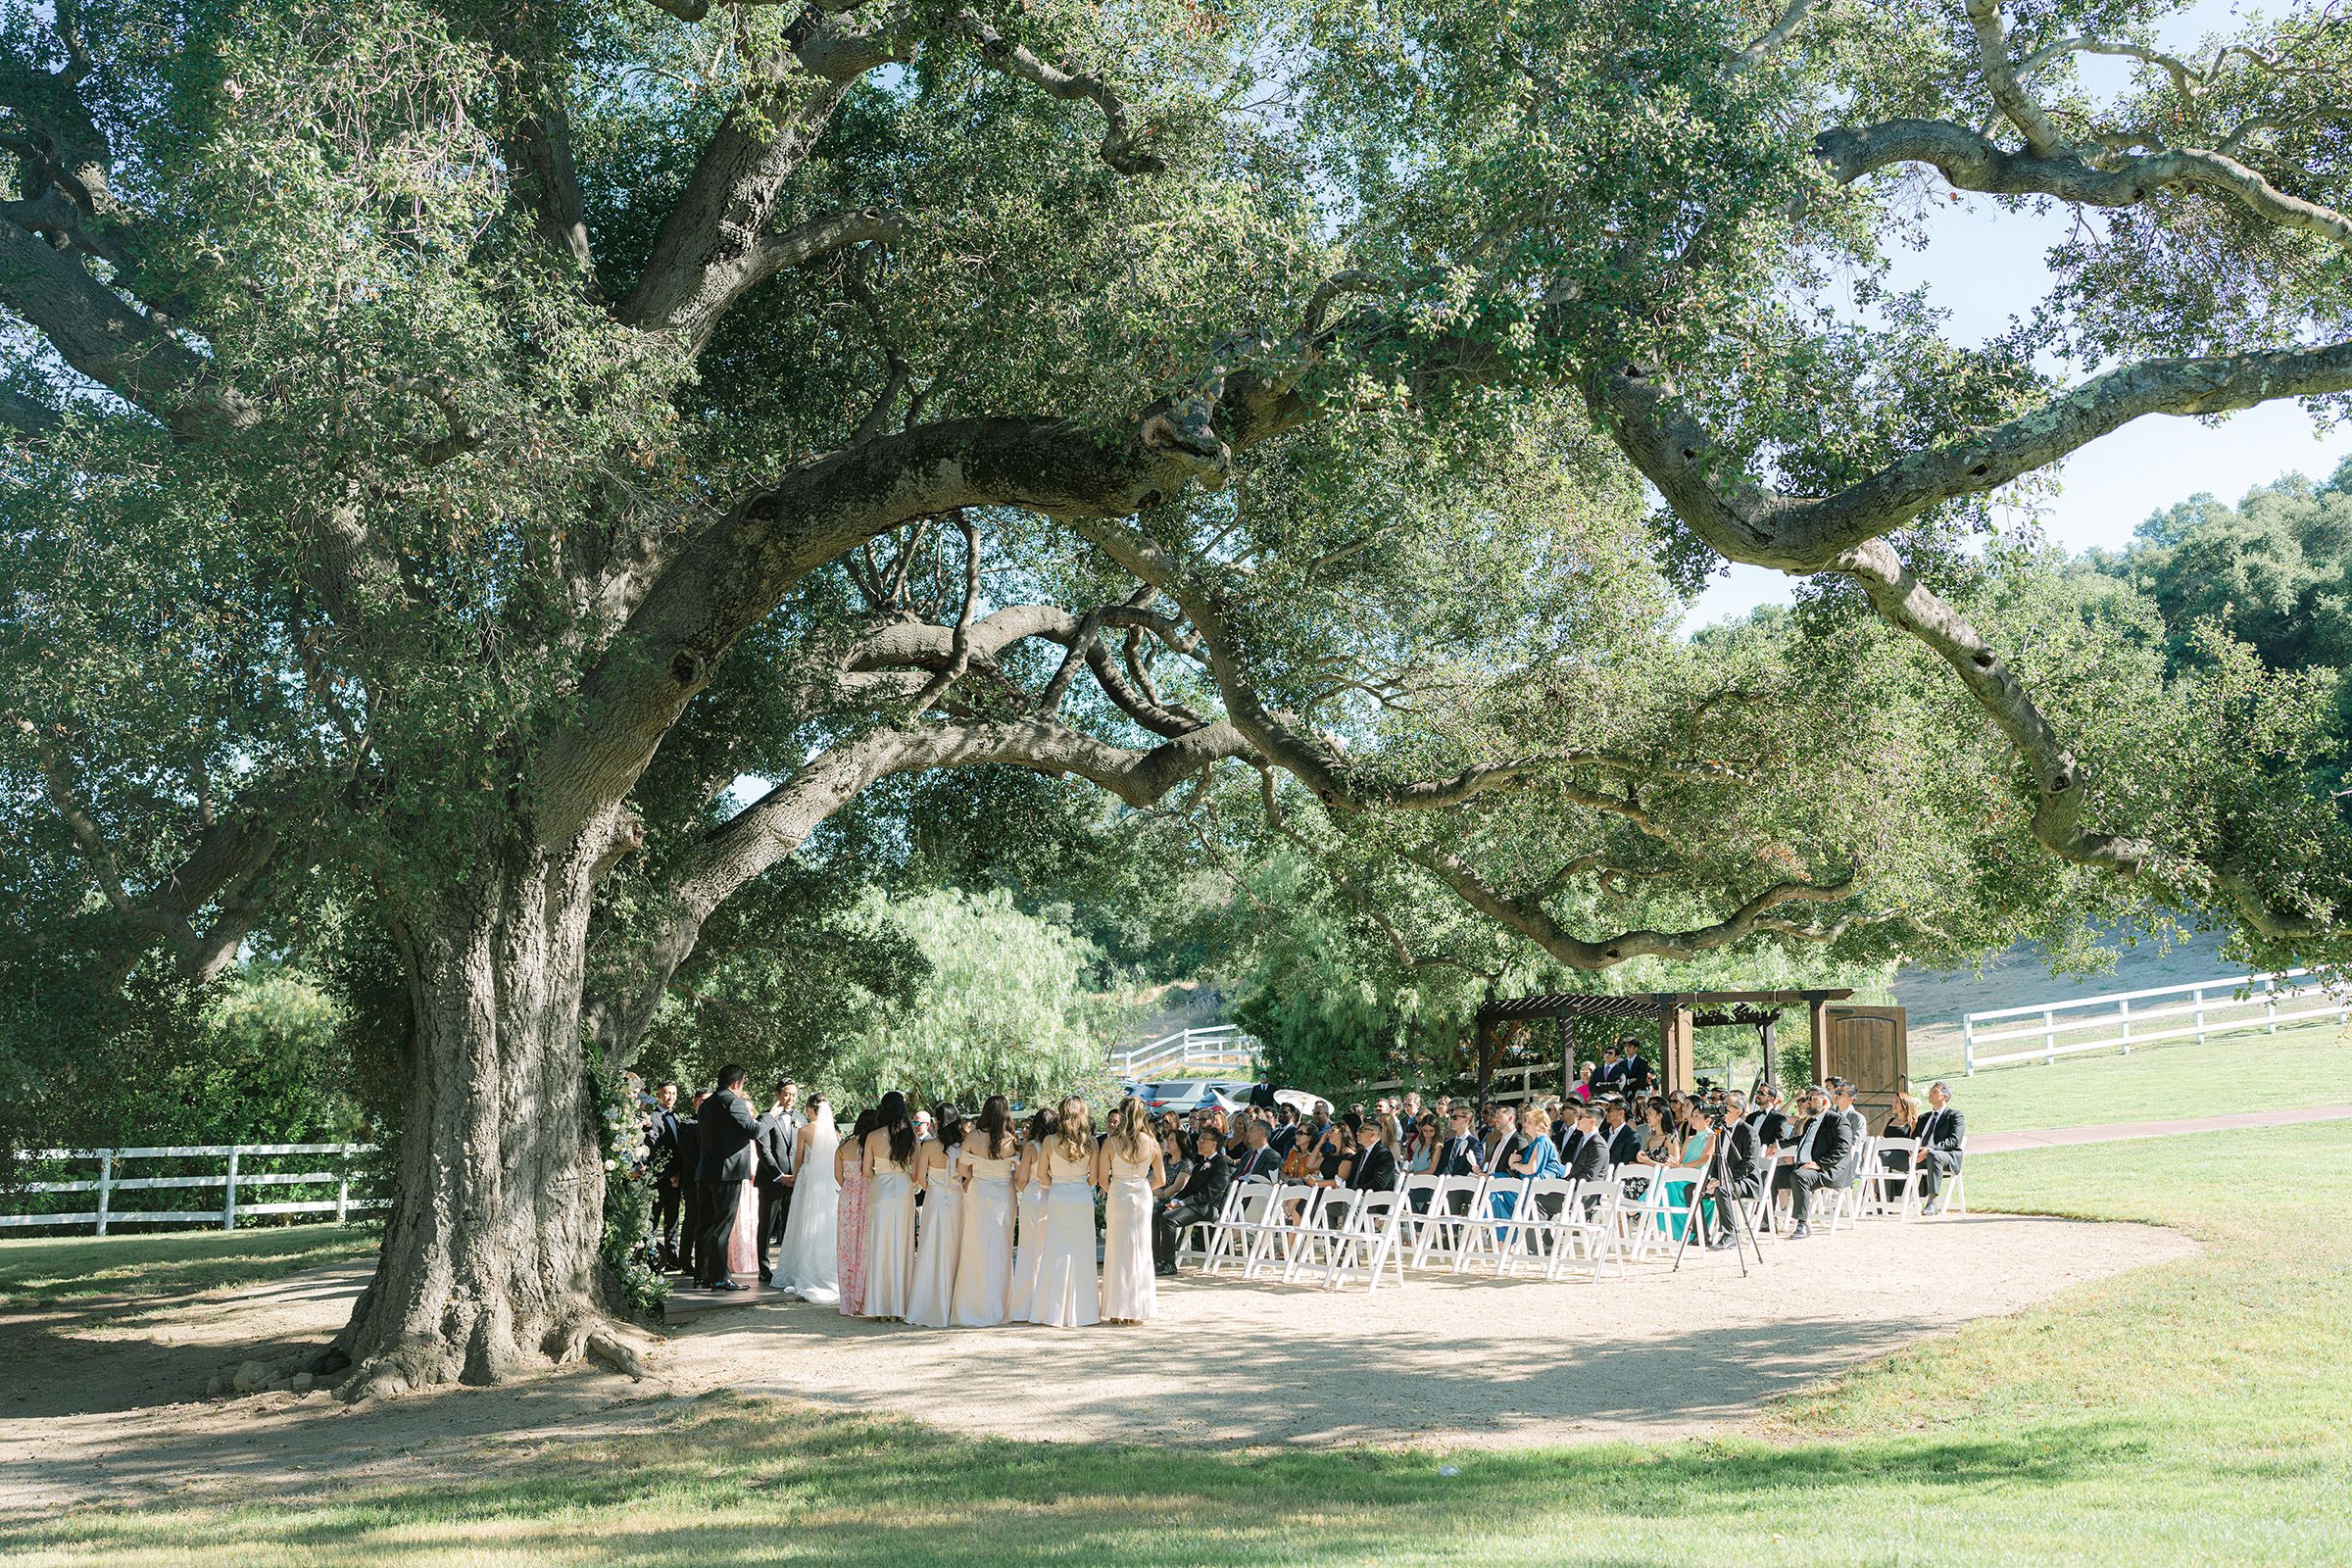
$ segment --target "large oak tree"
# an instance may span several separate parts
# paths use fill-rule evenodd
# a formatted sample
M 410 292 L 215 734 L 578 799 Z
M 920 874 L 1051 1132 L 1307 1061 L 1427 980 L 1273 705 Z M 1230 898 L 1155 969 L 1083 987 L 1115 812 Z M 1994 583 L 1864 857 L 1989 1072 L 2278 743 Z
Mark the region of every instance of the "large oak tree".
M 608 1350 L 592 1278 L 602 1173 L 582 1084 L 582 1042 L 622 1060 L 713 915 L 862 789 L 905 771 L 995 762 L 1079 776 L 1140 806 L 1225 760 L 1276 779 L 1573 967 L 1764 937 L 1823 940 L 1904 913 L 1865 899 L 1855 812 L 1794 810 L 1800 847 L 1701 843 L 1644 804 L 1659 789 L 1694 826 L 1739 799 L 1721 759 L 1681 741 L 1628 754 L 1641 714 L 1578 716 L 1579 686 L 1512 687 L 1470 630 L 1458 722 L 1383 719 L 1450 628 L 1407 593 L 1348 597 L 1429 525 L 1508 546 L 1544 581 L 1511 633 L 1557 632 L 1553 676 L 1637 645 L 1617 564 L 1641 549 L 1817 576 L 1925 654 L 2009 759 L 1995 789 L 2046 856 L 2224 911 L 2285 950 L 2336 941 L 2345 897 L 2339 824 L 2268 768 L 2149 803 L 2093 776 L 2058 712 L 1955 593 L 1991 498 L 2131 419 L 2347 392 L 2345 28 L 2323 7 L 2189 60 L 2156 52 L 2132 3 L 59 3 L 8 6 L 0 82 L 0 305 L 7 309 L 11 786 L 67 836 L 109 914 L 89 960 L 101 977 L 161 955 L 194 977 L 221 971 L 291 883 L 347 881 L 392 939 L 412 1015 L 399 1187 L 377 1273 L 340 1343 L 354 1395 Z M 2012 342 L 1956 347 L 1877 270 L 1946 189 L 2096 214 L 2059 258 L 2062 285 Z M 1490 856 L 1558 830 L 1487 810 L 1523 798 L 1676 848 L 1654 864 L 1597 843 L 1506 886 Z M 1573 930 L 1554 895 L 1649 870 L 1684 877 L 1685 927 Z M 2120 52 L 2145 68 L 2121 99 L 2082 91 L 2076 62 Z M 1674 698 L 1724 715 L 1755 695 L 1697 682 Z M 1654 539 L 1621 526 L 1638 480 L 1661 501 Z M 1487 839 L 1396 829 L 1461 812 Z M 775 787 L 738 810 L 727 787 L 748 772 Z

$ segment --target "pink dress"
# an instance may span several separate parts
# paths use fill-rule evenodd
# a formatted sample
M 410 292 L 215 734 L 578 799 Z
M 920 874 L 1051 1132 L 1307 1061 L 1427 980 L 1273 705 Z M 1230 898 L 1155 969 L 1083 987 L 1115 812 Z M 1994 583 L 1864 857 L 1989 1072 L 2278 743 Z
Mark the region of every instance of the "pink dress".
M 866 1179 L 861 1160 L 853 1160 L 849 1173 L 841 1180 L 838 1206 L 837 1255 L 839 1267 L 839 1311 L 848 1316 L 862 1316 L 865 1294 L 865 1210 Z
M 757 1241 L 759 1199 L 756 1183 L 744 1182 L 741 1189 L 735 1223 L 730 1234 L 727 1263 L 728 1275 L 756 1274 L 759 1266 Z

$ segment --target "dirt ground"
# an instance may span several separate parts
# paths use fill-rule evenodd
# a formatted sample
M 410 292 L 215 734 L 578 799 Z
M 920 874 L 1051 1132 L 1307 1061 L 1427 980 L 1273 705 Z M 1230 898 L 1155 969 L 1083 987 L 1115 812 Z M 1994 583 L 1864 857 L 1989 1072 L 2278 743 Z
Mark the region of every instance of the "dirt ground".
M 932 1331 L 844 1318 L 835 1310 L 780 1300 L 702 1312 L 658 1349 L 645 1383 L 583 1366 L 497 1390 L 445 1390 L 349 1408 L 318 1393 L 204 1398 L 206 1381 L 249 1356 L 286 1361 L 328 1341 L 366 1278 L 365 1265 L 341 1266 L 171 1303 L 83 1301 L 0 1314 L 0 1507 L 32 1512 L 227 1487 L 249 1494 L 332 1470 L 348 1483 L 460 1472 L 484 1455 L 655 1423 L 678 1400 L 721 1387 L 1017 1438 L 1137 1441 L 1225 1446 L 1357 1443 L 1504 1446 L 1717 1434 L 1752 1423 L 1768 1400 L 1973 1319 L 2012 1313 L 2078 1284 L 2183 1255 L 2194 1244 L 2161 1228 L 1986 1215 L 1864 1229 L 1774 1248 L 1745 1280 L 1726 1256 L 1692 1253 L 1678 1278 L 1653 1265 L 1602 1282 L 1415 1276 L 1373 1293 L 1188 1277 L 1162 1286 L 1160 1319 L 1144 1327 Z

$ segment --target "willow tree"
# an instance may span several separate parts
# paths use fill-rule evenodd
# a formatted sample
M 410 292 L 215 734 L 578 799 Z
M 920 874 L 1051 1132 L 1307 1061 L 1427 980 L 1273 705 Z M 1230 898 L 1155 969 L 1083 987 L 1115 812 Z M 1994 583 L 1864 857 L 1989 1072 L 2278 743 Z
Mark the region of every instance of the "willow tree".
M 1462 482 L 1485 483 L 1495 431 L 1537 424 L 1654 486 L 1674 552 L 1835 578 L 1930 654 L 2008 749 L 2033 838 L 2054 857 L 2226 907 L 2276 942 L 2322 942 L 2336 928 L 2338 883 L 2209 813 L 2179 843 L 2136 830 L 2129 796 L 2103 795 L 2020 670 L 1937 586 L 1994 494 L 2132 418 L 2347 390 L 2342 27 L 2325 8 L 2191 61 L 2160 55 L 2132 4 L 2042 4 L 2014 32 L 1994 0 L 1905 8 L 1670 0 L 1590 6 L 982 3 L 268 3 L 60 0 L 6 9 L 0 297 L 9 313 L 11 788 L 44 798 L 111 915 L 100 970 L 158 956 L 198 976 L 228 965 L 279 889 L 323 871 L 362 885 L 396 949 L 414 1017 L 400 1183 L 378 1271 L 342 1340 L 354 1392 L 505 1372 L 604 1344 L 590 1281 L 602 1179 L 579 1072 L 583 1028 L 624 1040 L 708 917 L 822 805 L 804 760 L 746 816 L 648 849 L 647 807 L 721 801 L 745 701 L 725 674 L 768 638 L 869 716 L 816 754 L 856 783 L 835 743 L 1073 772 L 1146 802 L 1221 756 L 1264 763 L 1342 813 L 1439 812 L 1540 781 L 1571 803 L 1623 761 L 1590 747 L 1349 749 L 1260 684 L 1260 656 L 1301 672 L 1263 585 L 1359 561 L 1380 542 L 1231 544 L 1261 474 L 1349 497 L 1346 445 L 1471 455 Z M 2097 210 L 2026 346 L 1952 347 L 1917 302 L 1878 295 L 1859 314 L 1804 303 L 1911 235 L 1921 194 L 1949 188 Z M 1007 518 L 1077 554 L 1102 598 L 991 609 L 978 539 Z M 601 887 L 636 856 L 676 871 L 609 956 L 591 953 Z M 1195 662 L 1214 711 L 1168 703 L 1107 647 L 1115 633 Z M 2100 102 L 2073 84 L 2082 55 L 2122 52 L 2146 65 L 2132 92 Z M 822 581 L 856 586 L 834 629 L 795 618 Z M 1078 681 L 1128 736 L 1063 721 Z M 912 615 L 900 564 L 952 574 Z M 1797 867 L 1777 901 L 1820 905 Z

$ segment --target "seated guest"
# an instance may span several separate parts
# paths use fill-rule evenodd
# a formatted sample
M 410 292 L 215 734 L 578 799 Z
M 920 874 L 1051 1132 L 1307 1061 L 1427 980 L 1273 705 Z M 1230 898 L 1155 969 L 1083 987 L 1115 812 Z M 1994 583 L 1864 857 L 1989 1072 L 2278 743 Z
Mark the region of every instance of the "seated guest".
M 1599 1125 L 1599 1112 L 1592 1104 L 1585 1103 L 1575 1108 L 1576 1127 L 1579 1139 L 1573 1158 L 1568 1162 L 1567 1173 L 1569 1178 L 1580 1183 L 1597 1183 L 1607 1178 L 1610 1168 L 1608 1142 Z M 1597 1209 L 1601 1199 L 1595 1194 L 1588 1199 L 1585 1209 L 1589 1219 Z
M 1496 1105 L 1490 1110 L 1490 1136 L 1487 1148 L 1487 1173 L 1492 1176 L 1507 1175 L 1509 1164 L 1521 1153 L 1516 1108 L 1508 1105 Z
M 1912 1140 L 1917 1138 L 1920 1119 L 1918 1102 L 1908 1094 L 1897 1093 L 1894 1097 L 1885 1125 L 1880 1136 L 1886 1139 Z M 1892 1170 L 1909 1170 L 1912 1156 L 1906 1151 L 1888 1150 L 1882 1152 L 1881 1166 Z
M 1818 1086 L 1807 1089 L 1803 1105 L 1806 1119 L 1795 1138 L 1792 1161 L 1781 1167 L 1775 1176 L 1776 1187 L 1788 1196 L 1794 1225 L 1792 1236 L 1802 1239 L 1810 1235 L 1808 1216 L 1812 1193 L 1822 1190 L 1840 1191 L 1853 1180 L 1860 1151 L 1849 1120 L 1830 1107 L 1829 1095 Z
M 1437 1117 L 1432 1112 L 1423 1112 L 1416 1118 L 1406 1144 L 1404 1167 L 1407 1174 L 1417 1175 L 1434 1174 L 1443 1139 Z
M 1231 1179 L 1236 1181 L 1249 1180 L 1275 1181 L 1281 1174 L 1282 1156 L 1271 1147 L 1268 1124 L 1252 1116 L 1246 1124 L 1245 1137 L 1247 1146 L 1239 1161 L 1232 1168 Z
M 1588 1104 L 1593 1100 L 1595 1063 L 1589 1061 L 1579 1063 L 1577 1082 L 1571 1092 L 1573 1098 Z
M 1950 1103 L 1951 1094 L 1946 1083 L 1937 1080 L 1929 1089 L 1929 1110 L 1918 1126 L 1917 1137 L 1921 1144 L 1920 1190 L 1929 1199 L 1923 1211 L 1930 1216 L 1942 1213 L 1943 1205 L 1941 1195 L 1945 1176 L 1961 1170 L 1965 1133 L 1965 1115 Z
M 1160 1200 L 1172 1202 L 1184 1195 L 1192 1170 L 1192 1162 L 1186 1153 L 1187 1142 L 1182 1130 L 1171 1119 L 1160 1131 L 1158 1138 L 1163 1156 L 1164 1182 L 1153 1195 Z
M 1565 1168 L 1550 1135 L 1550 1123 L 1546 1111 L 1540 1106 L 1529 1110 L 1521 1125 L 1521 1149 L 1507 1166 L 1511 1175 L 1523 1177 L 1556 1178 L 1564 1174 Z
M 1450 1110 L 1449 1134 L 1440 1152 L 1437 1165 L 1437 1174 L 1449 1177 L 1472 1177 L 1483 1173 L 1485 1166 L 1485 1147 L 1472 1128 L 1472 1112 L 1468 1105 L 1453 1105 Z
M 1358 1148 L 1343 1185 L 1352 1190 L 1374 1192 L 1394 1191 L 1399 1182 L 1399 1168 L 1395 1149 L 1376 1124 L 1368 1121 L 1358 1134 Z
M 1637 1163 L 1652 1165 L 1674 1165 L 1680 1160 L 1680 1143 L 1676 1137 L 1673 1107 L 1664 1100 L 1653 1100 L 1643 1104 L 1642 1129 Z
M 1607 1140 L 1608 1157 L 1612 1166 L 1637 1163 L 1641 1150 L 1642 1137 L 1640 1128 L 1631 1120 L 1627 1103 L 1623 1099 L 1611 1097 L 1606 1103 L 1605 1135 Z
M 1590 1102 L 1572 1100 L 1565 1109 L 1558 1132 L 1557 1140 L 1563 1166 L 1570 1169 L 1575 1166 L 1578 1155 L 1591 1135 L 1587 1131 L 1587 1119 L 1585 1113 L 1595 1109 Z
M 1275 1124 L 1270 1133 L 1270 1143 L 1278 1156 L 1287 1159 L 1300 1136 L 1299 1117 L 1297 1107 L 1283 1102 L 1275 1108 Z
M 1755 1130 L 1760 1153 L 1767 1158 L 1777 1154 L 1788 1139 L 1788 1119 L 1780 1107 L 1782 1098 L 1778 1087 L 1768 1081 L 1758 1085 L 1755 1091 L 1754 1105 L 1747 1118 Z
M 1216 1220 L 1233 1177 L 1233 1167 L 1222 1153 L 1222 1136 L 1212 1127 L 1200 1129 L 1194 1142 L 1197 1158 L 1189 1163 L 1190 1178 L 1181 1197 L 1155 1204 L 1153 1234 L 1155 1271 L 1170 1276 L 1176 1272 L 1176 1255 L 1182 1234 L 1189 1225 Z

